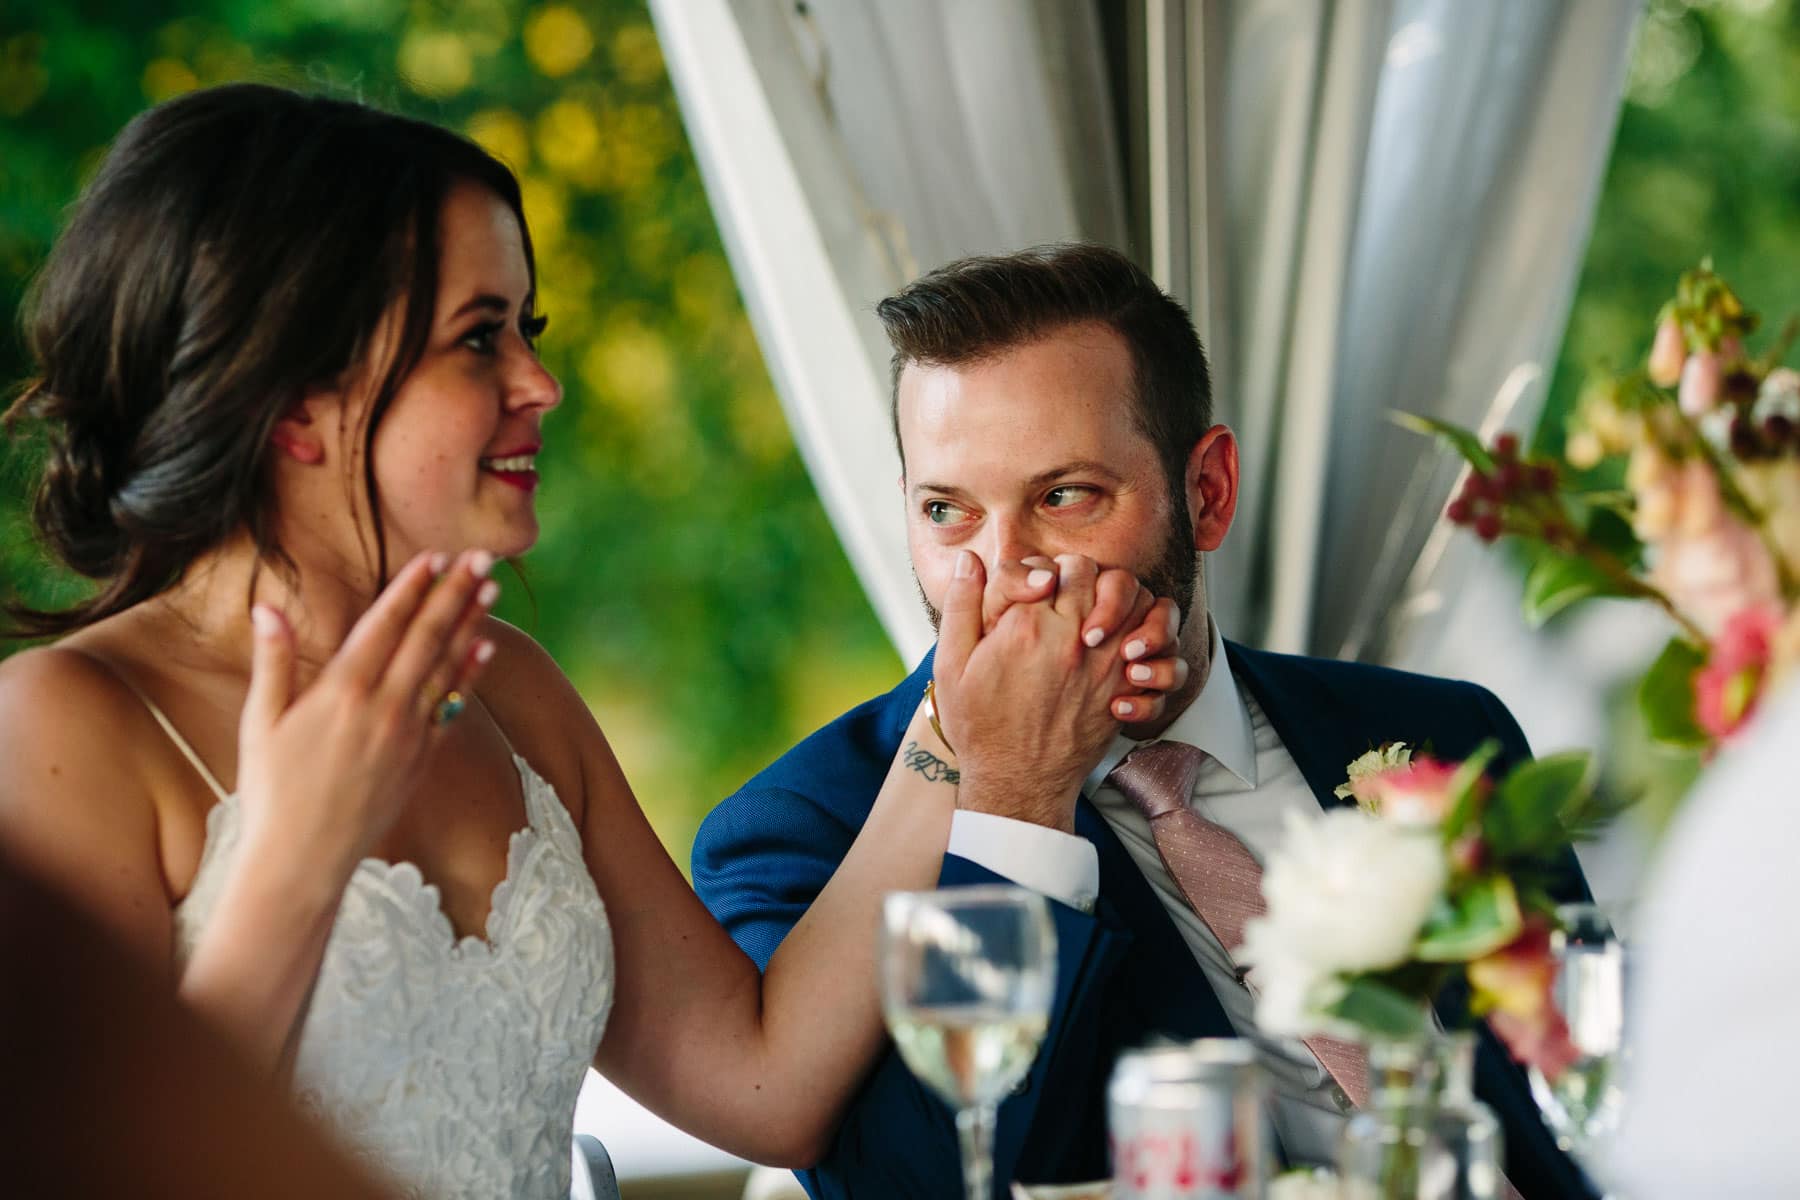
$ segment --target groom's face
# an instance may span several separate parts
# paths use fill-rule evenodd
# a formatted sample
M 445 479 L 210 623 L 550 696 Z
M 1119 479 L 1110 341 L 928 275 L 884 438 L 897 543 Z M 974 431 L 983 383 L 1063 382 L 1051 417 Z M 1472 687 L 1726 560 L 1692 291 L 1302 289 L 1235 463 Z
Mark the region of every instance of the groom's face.
M 1186 615 L 1192 607 L 1196 545 L 1187 505 L 1178 505 L 1154 447 L 1134 421 L 1132 360 L 1126 342 L 1107 325 L 1088 324 L 1065 328 L 987 360 L 956 366 L 908 364 L 900 379 L 897 398 L 910 555 L 934 627 L 960 550 L 975 550 L 991 574 L 996 564 L 1036 555 L 1077 554 L 1131 570 L 1157 594 L 1173 597 Z

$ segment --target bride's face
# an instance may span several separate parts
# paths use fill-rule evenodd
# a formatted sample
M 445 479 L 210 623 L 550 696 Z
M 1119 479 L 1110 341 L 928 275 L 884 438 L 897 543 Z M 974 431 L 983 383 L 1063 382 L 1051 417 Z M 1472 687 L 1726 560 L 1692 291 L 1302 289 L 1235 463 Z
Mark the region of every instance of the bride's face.
M 538 531 L 535 501 L 542 418 L 561 401 L 560 385 L 538 360 L 533 343 L 539 327 L 522 232 L 510 207 L 483 186 L 466 182 L 452 189 L 441 212 L 438 288 L 424 349 L 383 413 L 374 414 L 375 399 L 399 336 L 402 305 L 395 305 L 374 336 L 372 352 L 341 388 L 312 394 L 277 425 L 275 487 L 287 545 L 307 545 L 350 570 L 373 569 L 374 523 L 368 510 L 364 450 L 369 422 L 376 421 L 371 453 L 389 569 L 425 549 L 454 553 L 480 547 L 501 558 L 522 554 L 534 544 Z
M 480 547 L 504 558 L 523 553 L 535 542 L 538 530 L 535 502 L 542 419 L 561 399 L 560 385 L 538 360 L 533 344 L 539 327 L 521 230 L 511 209 L 488 189 L 466 182 L 450 192 L 441 215 L 439 284 L 429 337 L 421 359 L 406 378 L 380 421 L 373 442 L 373 458 L 391 564 L 427 548 L 451 552 Z

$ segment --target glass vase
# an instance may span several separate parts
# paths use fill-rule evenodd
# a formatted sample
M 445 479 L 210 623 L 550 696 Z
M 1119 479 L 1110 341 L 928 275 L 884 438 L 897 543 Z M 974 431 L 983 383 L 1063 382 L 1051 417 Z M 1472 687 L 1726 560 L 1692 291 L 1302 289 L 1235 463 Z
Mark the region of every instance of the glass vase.
M 1502 1200 L 1508 1193 L 1502 1172 L 1502 1134 L 1494 1114 L 1472 1094 L 1475 1039 L 1472 1033 L 1460 1032 L 1374 1040 L 1368 1045 L 1369 1101 L 1346 1124 L 1339 1145 L 1339 1172 L 1344 1200 Z

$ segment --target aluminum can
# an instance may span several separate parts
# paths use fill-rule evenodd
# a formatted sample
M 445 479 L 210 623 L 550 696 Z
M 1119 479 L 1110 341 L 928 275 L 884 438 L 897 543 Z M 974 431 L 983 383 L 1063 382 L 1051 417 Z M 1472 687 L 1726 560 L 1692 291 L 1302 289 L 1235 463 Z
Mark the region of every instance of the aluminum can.
M 1271 1173 L 1265 1122 L 1265 1084 L 1251 1044 L 1243 1039 L 1202 1039 L 1198 1041 L 1126 1052 L 1116 1064 L 1108 1090 L 1109 1139 L 1113 1169 L 1113 1200 L 1260 1200 Z

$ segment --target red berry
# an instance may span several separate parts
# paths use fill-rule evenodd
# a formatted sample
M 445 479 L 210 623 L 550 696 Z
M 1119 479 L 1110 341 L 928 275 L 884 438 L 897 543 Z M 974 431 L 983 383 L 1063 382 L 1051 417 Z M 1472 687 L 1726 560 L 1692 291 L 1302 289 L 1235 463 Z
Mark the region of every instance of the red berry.
M 1732 452 L 1740 458 L 1749 458 L 1755 456 L 1760 449 L 1760 440 L 1749 422 L 1739 416 L 1732 423 L 1729 436 Z
M 1445 514 L 1449 521 L 1457 525 L 1465 525 L 1469 523 L 1472 514 L 1470 501 L 1459 498 L 1450 502 L 1446 509 Z
M 1518 462 L 1509 459 L 1499 464 L 1495 477 L 1499 490 L 1504 494 L 1509 495 L 1515 493 L 1524 479 L 1524 470 Z
M 1503 433 L 1495 440 L 1493 452 L 1496 458 L 1504 461 L 1516 459 L 1519 449 L 1519 439 L 1514 433 Z
M 1497 539 L 1502 531 L 1502 523 L 1499 514 L 1490 510 L 1482 513 L 1476 518 L 1474 527 L 1477 534 L 1483 541 L 1491 542 Z
M 1531 485 L 1534 490 L 1547 493 L 1555 491 L 1558 480 L 1558 474 L 1554 464 L 1544 463 L 1533 466 L 1531 473 Z

